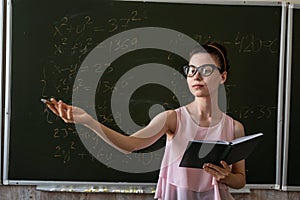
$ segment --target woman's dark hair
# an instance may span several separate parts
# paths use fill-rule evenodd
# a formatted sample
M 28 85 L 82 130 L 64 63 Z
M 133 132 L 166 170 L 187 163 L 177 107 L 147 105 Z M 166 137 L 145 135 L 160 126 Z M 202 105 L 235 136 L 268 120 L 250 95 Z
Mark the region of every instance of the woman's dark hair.
M 218 43 L 214 42 L 208 42 L 208 43 L 201 45 L 198 46 L 193 49 L 190 54 L 190 59 L 194 54 L 201 53 L 208 53 L 216 58 L 220 66 L 222 72 L 226 71 L 228 74 L 230 66 L 227 57 L 227 52 L 226 48 L 222 45 Z

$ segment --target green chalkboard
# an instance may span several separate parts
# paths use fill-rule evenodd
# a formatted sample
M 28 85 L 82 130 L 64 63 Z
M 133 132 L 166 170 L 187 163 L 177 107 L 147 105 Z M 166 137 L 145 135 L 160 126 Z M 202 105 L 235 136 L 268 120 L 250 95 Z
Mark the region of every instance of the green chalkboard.
M 297 115 L 300 108 L 299 105 L 300 96 L 299 95 L 300 88 L 299 87 L 300 84 L 297 78 L 297 73 L 299 73 L 299 67 L 300 61 L 299 57 L 300 49 L 300 29 L 299 25 L 300 17 L 300 9 L 293 9 L 293 36 L 292 49 L 291 82 L 291 91 L 290 114 L 289 134 L 289 136 L 288 155 L 287 182 L 287 186 L 295 186 L 300 187 L 300 178 L 298 170 L 300 166 L 300 163 L 297 155 L 300 149 L 298 143 L 300 139 L 298 134 L 300 129 L 299 123 L 297 123 L 298 116 Z
M 15 0 L 11 2 L 12 14 L 11 50 L 10 54 L 11 64 L 7 69 L 11 71 L 9 78 L 9 103 L 5 106 L 10 106 L 7 126 L 9 142 L 7 179 L 20 184 L 24 181 L 109 182 L 156 183 L 158 177 L 159 167 L 165 141 L 165 137 L 147 149 L 124 156 L 118 153 L 100 140 L 88 130 L 83 127 L 64 123 L 45 108 L 39 99 L 53 97 L 64 100 L 68 103 L 76 104 L 76 98 L 82 99 L 84 108 L 93 110 L 97 119 L 108 126 L 125 134 L 148 123 L 153 115 L 163 109 L 174 109 L 191 100 L 191 96 L 186 89 L 182 66 L 187 63 L 186 59 L 176 53 L 178 49 L 186 49 L 185 36 L 199 43 L 210 41 L 220 42 L 227 47 L 231 70 L 226 87 L 226 112 L 245 125 L 246 133 L 263 132 L 266 137 L 246 162 L 248 184 L 275 184 L 276 158 L 277 101 L 280 41 L 281 6 L 229 5 L 212 5 L 177 3 L 98 1 L 94 0 L 53 0 L 49 1 L 29 0 Z M 144 42 L 150 41 L 150 45 L 142 49 L 140 36 L 148 33 L 125 35 L 132 30 L 148 30 L 149 27 L 170 31 L 170 36 L 150 34 Z M 138 75 L 142 76 L 141 85 L 133 86 L 134 69 L 149 69 L 150 65 L 150 71 L 136 71 Z M 141 168 L 139 173 L 114 168 L 116 162 L 129 170 L 132 166 L 132 161 Z M 151 43 L 161 40 L 168 41 L 169 45 L 166 49 L 151 47 Z M 95 62 L 85 62 L 94 53 L 99 51 L 108 53 L 93 57 Z M 98 59 L 104 55 L 115 59 L 106 62 Z M 86 78 L 85 73 L 93 74 L 92 79 Z M 86 146 L 86 142 L 94 150 L 93 154 Z M 97 87 L 91 88 L 88 82 L 92 82 Z M 125 89 L 131 87 L 130 93 Z M 121 108 L 114 110 L 115 105 Z

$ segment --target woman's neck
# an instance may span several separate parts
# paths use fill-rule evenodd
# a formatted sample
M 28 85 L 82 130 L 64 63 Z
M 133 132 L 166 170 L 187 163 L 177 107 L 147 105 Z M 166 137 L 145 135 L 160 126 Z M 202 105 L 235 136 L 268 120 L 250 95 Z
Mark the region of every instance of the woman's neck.
M 187 107 L 193 119 L 200 125 L 205 126 L 209 126 L 214 125 L 220 121 L 222 117 L 223 113 L 220 109 L 217 101 L 210 98 L 198 97 L 190 104 Z
M 211 117 L 220 115 L 222 112 L 219 107 L 218 102 L 218 97 L 213 97 L 209 96 L 211 97 L 196 97 L 194 101 L 191 105 L 196 112 L 197 110 L 197 113 L 204 116 Z

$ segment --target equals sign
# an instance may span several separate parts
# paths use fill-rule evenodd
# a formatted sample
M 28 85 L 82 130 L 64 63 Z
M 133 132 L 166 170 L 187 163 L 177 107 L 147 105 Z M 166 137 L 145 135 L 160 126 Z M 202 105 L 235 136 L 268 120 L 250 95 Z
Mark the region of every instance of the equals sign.
M 93 31 L 96 32 L 100 32 L 104 31 L 104 28 L 98 27 L 93 27 Z

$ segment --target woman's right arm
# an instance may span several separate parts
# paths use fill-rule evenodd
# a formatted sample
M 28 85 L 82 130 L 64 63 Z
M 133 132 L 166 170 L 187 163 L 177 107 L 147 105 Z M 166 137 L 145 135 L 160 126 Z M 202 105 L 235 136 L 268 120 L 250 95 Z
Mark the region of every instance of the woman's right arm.
M 81 124 L 87 127 L 92 130 L 100 137 L 109 144 L 122 152 L 127 153 L 147 147 L 154 143 L 162 136 L 166 133 L 170 136 L 174 131 L 176 127 L 176 113 L 172 110 L 163 112 L 154 117 L 148 125 L 142 129 L 128 136 L 124 135 L 113 130 L 100 123 L 95 119 L 93 118 L 81 108 L 76 107 L 68 105 L 61 101 L 56 101 L 55 99 L 51 99 L 52 104 L 46 104 L 50 109 L 63 120 L 67 123 L 76 123 Z

